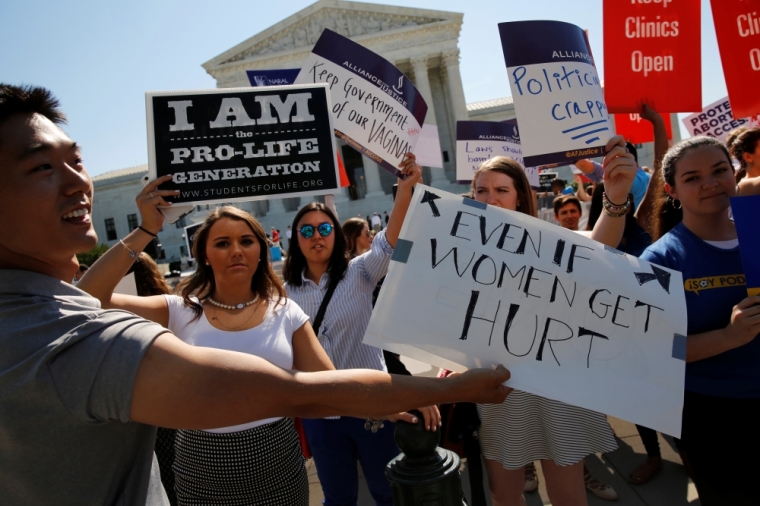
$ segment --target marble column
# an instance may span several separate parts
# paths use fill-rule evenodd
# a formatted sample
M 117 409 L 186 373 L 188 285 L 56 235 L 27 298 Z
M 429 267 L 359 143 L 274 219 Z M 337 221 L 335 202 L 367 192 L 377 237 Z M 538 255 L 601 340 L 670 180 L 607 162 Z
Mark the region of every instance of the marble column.
M 459 50 L 453 50 L 442 53 L 442 60 L 445 71 L 445 82 L 448 89 L 451 107 L 455 121 L 465 121 L 469 120 L 459 67 Z
M 438 127 L 438 124 L 429 79 L 428 71 L 430 62 L 426 56 L 414 57 L 410 59 L 414 75 L 415 86 L 426 101 L 428 108 L 424 123 Z M 435 187 L 442 185 L 448 184 L 448 179 L 443 168 L 436 168 L 430 167 L 431 179 L 431 185 Z
M 469 120 L 461 78 L 459 67 L 459 49 L 443 52 L 441 59 L 442 63 L 441 68 L 441 75 L 444 87 L 448 95 L 449 111 L 451 116 L 449 125 L 450 127 L 451 145 L 453 148 L 453 160 L 456 161 L 456 122 Z M 452 182 L 456 180 L 455 168 L 453 171 L 449 170 L 449 177 Z
M 420 57 L 414 57 L 409 60 L 413 69 L 415 86 L 423 97 L 428 106 L 427 114 L 425 118 L 424 123 L 435 125 L 437 124 L 428 73 L 429 59 L 425 56 Z
M 367 186 L 367 192 L 366 197 L 372 197 L 379 196 L 384 194 L 380 179 L 379 171 L 384 169 L 379 166 L 375 161 L 363 155 L 362 155 L 366 186 Z
M 349 197 L 348 193 L 347 188 L 339 188 L 333 193 L 336 204 L 341 203 L 347 202 L 349 201 Z

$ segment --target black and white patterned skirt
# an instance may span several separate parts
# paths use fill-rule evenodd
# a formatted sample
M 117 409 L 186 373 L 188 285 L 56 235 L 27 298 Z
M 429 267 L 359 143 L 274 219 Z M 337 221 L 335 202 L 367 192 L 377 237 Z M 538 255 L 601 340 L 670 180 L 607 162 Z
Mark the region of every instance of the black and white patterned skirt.
M 276 422 L 235 433 L 214 433 L 203 431 L 183 430 L 177 431 L 174 466 L 177 497 L 180 505 L 292 506 L 308 506 L 308 481 L 298 436 L 290 418 L 284 418 Z

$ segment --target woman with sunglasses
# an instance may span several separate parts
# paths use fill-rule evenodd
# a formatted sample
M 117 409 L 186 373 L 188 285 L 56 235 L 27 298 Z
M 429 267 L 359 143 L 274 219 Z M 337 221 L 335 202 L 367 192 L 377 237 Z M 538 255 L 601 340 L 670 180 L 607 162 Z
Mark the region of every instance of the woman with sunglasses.
M 481 423 L 479 434 L 492 500 L 494 506 L 522 506 L 526 505 L 523 493 L 526 487 L 526 467 L 540 459 L 550 501 L 556 506 L 582 506 L 587 504 L 584 481 L 594 485 L 588 489 L 601 497 L 615 500 L 614 490 L 584 472 L 583 458 L 593 453 L 613 451 L 617 445 L 605 415 L 525 392 L 514 390 L 504 403 L 477 405 Z M 487 161 L 475 172 L 472 182 L 472 198 L 480 202 L 536 217 L 536 206 L 524 169 L 518 162 L 506 157 L 496 157 Z M 627 202 L 617 208 L 628 208 L 627 197 L 633 182 L 637 167 L 632 155 L 627 152 L 624 139 L 618 135 L 609 141 L 603 165 L 607 202 Z M 618 246 L 623 233 L 625 220 L 620 212 L 611 214 L 604 212 L 599 219 L 590 237 L 607 245 Z
M 91 267 L 92 275 L 83 279 L 79 286 L 100 300 L 104 308 L 123 309 L 163 325 L 188 344 L 257 355 L 282 368 L 311 372 L 335 369 L 316 338 L 306 315 L 296 304 L 286 298 L 284 287 L 271 267 L 266 235 L 262 226 L 248 213 L 232 206 L 225 206 L 212 211 L 196 233 L 192 253 L 198 264 L 197 270 L 177 287 L 178 294 L 143 297 L 113 294 L 113 290 L 134 260 L 116 247 L 109 251 Z M 277 417 L 235 426 L 204 430 L 178 430 L 175 444 L 175 490 L 179 505 L 205 504 L 308 505 L 308 481 L 298 436 L 291 419 L 287 417 Z M 137 198 L 143 229 L 152 234 L 160 230 L 164 219 L 156 206 L 166 203 L 149 195 L 150 191 L 163 197 L 172 194 L 169 190 L 155 190 L 156 186 L 169 178 L 162 178 L 144 188 Z
M 372 293 L 379 280 L 385 276 L 410 202 L 414 185 L 421 180 L 421 170 L 410 152 L 400 166 L 404 179 L 399 179 L 397 195 L 388 226 L 376 235 L 369 251 L 349 260 L 346 239 L 333 212 L 322 203 L 313 202 L 302 208 L 294 218 L 293 227 L 297 232 L 297 239 L 291 242 L 283 271 L 288 296 L 299 305 L 314 322 L 327 293 L 332 291 L 321 322 L 315 322 L 319 341 L 337 369 L 365 369 L 386 370 L 382 350 L 361 343 L 372 312 Z M 356 504 L 358 495 L 357 457 L 361 464 L 371 494 L 378 505 L 392 505 L 391 489 L 384 473 L 387 463 L 400 453 L 393 438 L 393 424 L 348 417 L 335 419 L 302 420 L 314 459 L 327 506 L 335 505 Z M 428 430 L 436 430 L 440 423 L 440 415 L 435 407 L 421 408 Z M 413 421 L 412 415 L 404 413 L 390 419 Z

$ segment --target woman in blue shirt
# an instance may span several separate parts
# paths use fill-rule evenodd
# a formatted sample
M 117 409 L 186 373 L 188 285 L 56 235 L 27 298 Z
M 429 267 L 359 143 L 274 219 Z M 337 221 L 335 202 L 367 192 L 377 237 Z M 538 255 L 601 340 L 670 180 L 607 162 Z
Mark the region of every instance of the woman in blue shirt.
M 682 437 L 683 448 L 692 465 L 695 483 L 703 506 L 722 504 L 757 504 L 755 482 L 760 466 L 754 458 L 760 446 L 755 417 L 760 408 L 760 341 L 756 337 L 760 331 L 760 297 L 747 297 L 736 229 L 729 217 L 730 198 L 736 194 L 734 171 L 729 154 L 721 142 L 709 137 L 695 137 L 682 142 L 669 150 L 663 161 L 662 176 L 654 183 L 664 188 L 654 214 L 653 233 L 657 241 L 642 254 L 642 259 L 682 272 L 686 293 L 688 332 L 686 343 L 686 374 Z

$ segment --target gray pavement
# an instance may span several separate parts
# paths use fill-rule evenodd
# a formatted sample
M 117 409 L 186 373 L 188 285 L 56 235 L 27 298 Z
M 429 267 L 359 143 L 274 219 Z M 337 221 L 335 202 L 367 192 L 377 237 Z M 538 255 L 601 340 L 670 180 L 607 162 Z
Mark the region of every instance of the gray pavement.
M 699 506 L 700 502 L 694 484 L 688 477 L 670 437 L 659 435 L 663 464 L 663 470 L 647 484 L 637 486 L 628 482 L 627 477 L 647 457 L 635 425 L 619 419 L 608 417 L 618 442 L 618 449 L 612 453 L 598 454 L 587 457 L 586 462 L 593 475 L 602 481 L 613 486 L 619 497 L 617 501 L 611 502 L 600 499 L 591 493 L 587 493 L 589 506 L 615 505 L 624 506 Z M 323 497 L 313 460 L 308 460 L 307 465 L 310 487 L 310 506 L 318 506 L 322 504 Z M 539 487 L 537 491 L 525 495 L 527 506 L 550 505 L 540 465 L 537 465 L 539 480 Z M 402 358 L 410 371 L 415 375 L 432 376 L 436 372 L 428 364 Z M 358 506 L 375 506 L 371 497 L 359 467 L 360 480 Z M 469 497 L 469 487 L 468 474 L 466 469 L 461 473 L 465 495 Z M 487 477 L 483 486 L 488 490 Z M 491 506 L 490 497 L 487 503 Z

